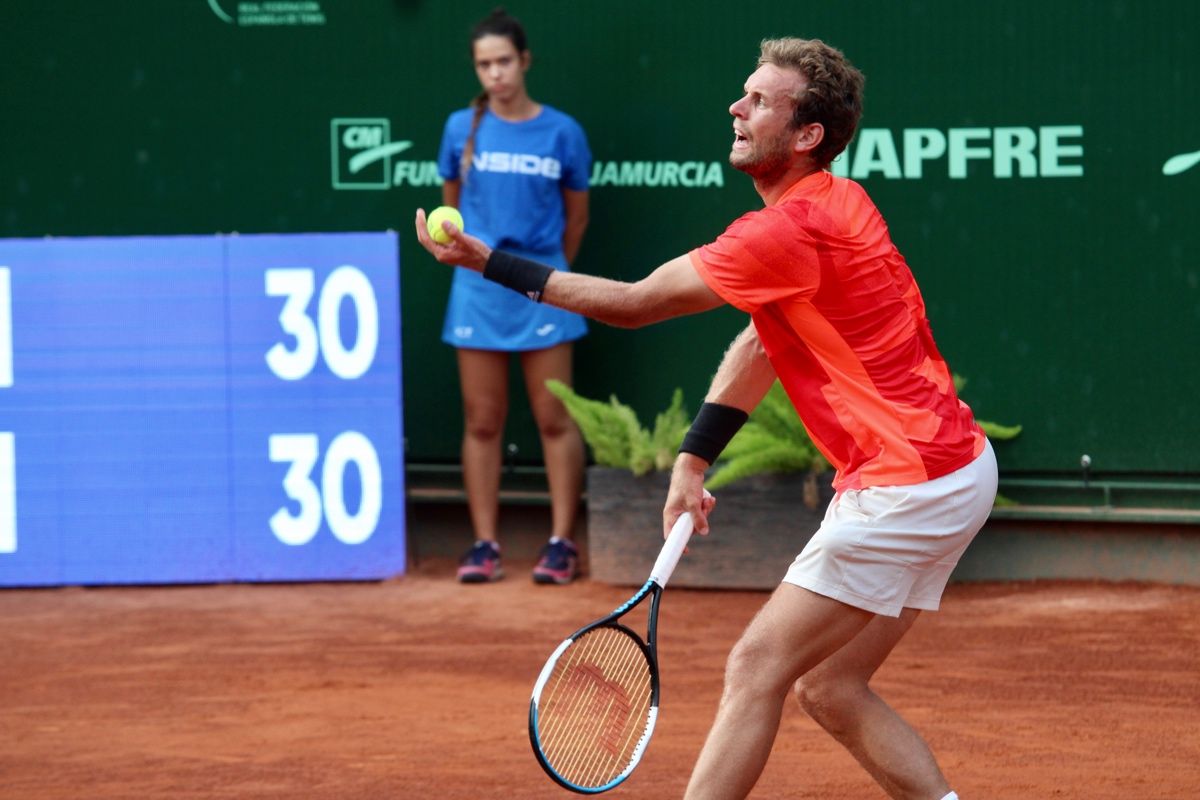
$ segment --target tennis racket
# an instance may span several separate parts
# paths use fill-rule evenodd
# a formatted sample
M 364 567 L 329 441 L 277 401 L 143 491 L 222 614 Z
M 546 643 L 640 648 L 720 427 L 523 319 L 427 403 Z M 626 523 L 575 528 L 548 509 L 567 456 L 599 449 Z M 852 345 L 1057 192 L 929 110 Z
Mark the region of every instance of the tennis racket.
M 660 683 L 656 647 L 656 631 L 660 597 L 693 531 L 691 514 L 682 514 L 670 532 L 647 581 L 630 599 L 607 616 L 579 629 L 559 645 L 544 666 L 534 686 L 529 715 L 529 735 L 535 755 L 547 774 L 562 787 L 584 794 L 602 793 L 624 782 L 639 762 L 654 730 L 659 704 Z M 649 597 L 646 641 L 619 620 Z

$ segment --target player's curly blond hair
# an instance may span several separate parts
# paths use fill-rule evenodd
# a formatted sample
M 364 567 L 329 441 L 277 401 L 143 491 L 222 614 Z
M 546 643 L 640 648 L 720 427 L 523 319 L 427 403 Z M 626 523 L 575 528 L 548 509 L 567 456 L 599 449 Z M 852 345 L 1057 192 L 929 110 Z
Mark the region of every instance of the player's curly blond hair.
M 793 98 L 796 102 L 792 125 L 798 127 L 818 121 L 824 128 L 824 138 L 813 152 L 813 157 L 823 168 L 843 151 L 854 135 L 862 113 L 864 75 L 848 61 L 842 52 L 818 39 L 780 38 L 762 40 L 758 66 L 768 64 L 796 71 L 806 78 L 807 88 Z

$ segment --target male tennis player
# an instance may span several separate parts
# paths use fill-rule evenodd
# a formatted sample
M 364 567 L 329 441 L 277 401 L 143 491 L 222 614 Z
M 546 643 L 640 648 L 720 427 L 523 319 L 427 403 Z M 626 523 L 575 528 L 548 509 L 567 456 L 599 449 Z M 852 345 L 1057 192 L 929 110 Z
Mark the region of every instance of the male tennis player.
M 628 284 L 577 273 L 560 272 L 489 248 L 445 224 L 453 242 L 436 246 L 427 234 L 423 212 L 417 211 L 417 233 L 423 245 L 442 263 L 462 265 L 530 297 L 616 325 L 634 327 L 728 303 L 751 314 L 751 324 L 730 345 L 677 459 L 664 511 L 665 530 L 686 509 L 704 534 L 712 502 L 701 499 L 704 474 L 778 376 L 819 449 L 837 469 L 834 498 L 820 527 L 729 655 L 721 706 L 688 785 L 687 798 L 742 798 L 751 791 L 768 757 L 788 692 L 794 689 L 804 710 L 849 750 L 893 799 L 955 800 L 927 744 L 867 683 L 922 610 L 936 610 L 949 574 L 991 510 L 997 481 L 995 459 L 969 408 L 957 398 L 948 368 L 934 343 L 918 286 L 874 205 L 859 184 L 833 176 L 826 167 L 853 137 L 861 112 L 863 77 L 838 51 L 818 40 L 764 40 L 758 65 L 731 109 L 734 133 L 730 164 L 751 176 L 766 207 L 740 217 L 715 241 L 663 264 L 638 283 Z

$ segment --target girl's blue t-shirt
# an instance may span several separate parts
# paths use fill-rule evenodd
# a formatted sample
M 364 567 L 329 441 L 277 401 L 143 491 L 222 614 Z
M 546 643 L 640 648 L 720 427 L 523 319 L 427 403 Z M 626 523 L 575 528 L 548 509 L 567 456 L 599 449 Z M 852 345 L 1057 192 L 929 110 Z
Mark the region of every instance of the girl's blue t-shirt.
M 472 165 L 459 199 L 465 229 L 491 246 L 562 269 L 568 269 L 561 244 L 566 220 L 561 190 L 586 191 L 592 158 L 583 129 L 569 116 L 545 104 L 535 118 L 519 122 L 507 122 L 486 110 L 476 131 Z M 472 270 L 457 269 L 454 277 L 442 335 L 444 342 L 459 347 L 494 350 L 534 350 L 577 339 L 586 334 L 586 324 L 580 316 L 535 302 L 489 281 Z M 447 120 L 438 159 L 439 172 L 445 180 L 461 179 L 461 158 L 475 111 L 469 108 L 455 112 Z

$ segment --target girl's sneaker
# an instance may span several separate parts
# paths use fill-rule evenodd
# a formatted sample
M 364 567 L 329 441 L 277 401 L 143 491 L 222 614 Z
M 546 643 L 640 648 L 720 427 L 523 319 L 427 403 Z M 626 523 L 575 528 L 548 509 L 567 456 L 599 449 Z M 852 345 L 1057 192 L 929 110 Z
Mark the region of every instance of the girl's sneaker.
M 457 580 L 462 583 L 484 583 L 498 580 L 503 577 L 503 571 L 501 567 L 500 550 L 499 545 L 493 542 L 485 541 L 477 541 L 468 553 L 462 557 L 457 573 Z
M 532 576 L 534 581 L 541 584 L 568 584 L 576 578 L 578 573 L 578 554 L 576 546 L 570 541 L 555 537 L 542 549 L 538 563 L 534 568 Z

